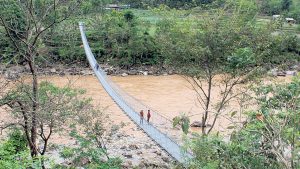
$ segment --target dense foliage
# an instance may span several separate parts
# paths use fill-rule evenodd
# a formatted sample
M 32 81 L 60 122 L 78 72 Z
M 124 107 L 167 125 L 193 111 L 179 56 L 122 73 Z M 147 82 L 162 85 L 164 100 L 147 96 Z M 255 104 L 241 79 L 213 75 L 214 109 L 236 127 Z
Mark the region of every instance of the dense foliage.
M 177 4 L 181 7 L 186 6 L 180 3 L 195 5 L 215 3 L 215 1 L 163 1 L 154 4 L 165 4 L 151 10 L 129 10 L 113 11 L 103 10 L 106 4 L 111 3 L 113 1 L 93 0 L 88 1 L 84 1 L 76 12 L 77 17 L 72 17 L 64 22 L 57 25 L 46 32 L 39 42 L 41 49 L 38 51 L 40 56 L 38 61 L 45 63 L 62 62 L 70 64 L 85 61 L 84 49 L 82 49 L 80 35 L 78 29 L 78 21 L 85 21 L 87 28 L 87 33 L 90 44 L 97 59 L 103 62 L 122 66 L 126 68 L 132 66 L 144 64 L 151 65 L 164 64 L 166 57 L 162 50 L 164 45 L 161 40 L 161 34 L 173 36 L 177 36 L 174 32 L 179 32 L 186 29 L 188 25 L 193 29 L 198 26 L 203 30 L 203 22 L 209 22 L 206 18 L 212 18 L 208 15 L 214 14 L 215 10 L 209 12 L 196 8 L 189 10 L 171 10 L 166 4 L 173 8 L 172 4 Z M 262 29 L 256 29 L 257 38 L 262 35 L 262 39 L 255 39 L 260 43 L 265 44 L 256 47 L 255 51 L 268 49 L 277 55 L 290 57 L 290 52 L 299 53 L 299 45 L 293 45 L 298 43 L 296 38 L 280 36 L 275 37 L 266 45 L 266 40 L 270 39 L 270 33 L 263 30 L 266 27 L 260 23 L 256 23 L 252 22 L 253 26 L 260 27 Z M 10 22 L 16 24 L 11 26 L 17 30 L 17 35 L 21 37 L 24 27 L 24 18 L 17 1 L 10 4 L 4 3 L 0 5 L 3 15 L 13 15 L 12 17 L 17 22 Z M 0 26 L 1 40 L 1 60 L 8 62 L 16 61 L 21 62 L 19 55 L 14 49 L 14 45 L 9 39 L 8 35 L 4 33 L 4 28 Z M 232 12 L 235 6 L 240 6 L 245 13 L 249 13 L 250 10 L 254 17 L 259 10 L 254 1 L 247 1 L 241 0 L 232 2 L 227 5 L 228 12 Z M 289 12 L 297 14 L 297 2 L 285 3 L 286 8 L 289 8 Z M 264 1 L 262 10 L 270 14 L 273 12 L 267 12 L 268 1 Z M 169 31 L 166 25 L 170 21 L 177 24 Z M 277 62 L 283 57 L 273 57 L 273 62 Z M 139 1 L 139 3 L 146 4 L 151 2 L 146 2 Z M 183 46 L 191 45 L 186 41 Z M 251 20 L 257 19 L 256 17 L 247 18 Z M 280 11 L 283 5 L 280 1 Z M 64 13 L 64 8 L 61 8 L 62 14 Z M 288 41 L 293 43 L 291 44 L 282 41 Z M 245 43 L 240 45 L 247 46 Z M 277 5 L 268 5 L 274 7 Z M 193 38 L 192 34 L 188 35 Z M 269 49 L 268 45 L 272 46 Z M 122 1 L 121 3 L 128 3 Z M 223 17 L 224 21 L 227 20 Z
M 127 66 L 127 67 L 139 64 L 157 64 L 161 56 L 158 50 L 157 46 L 158 42 L 150 35 L 149 30 L 149 23 L 145 23 L 140 20 L 130 11 L 124 12 L 113 12 L 110 14 L 103 16 L 103 20 L 95 23 L 95 29 L 94 33 L 99 34 L 101 40 L 100 45 L 103 49 L 102 51 L 96 52 L 97 53 L 103 54 L 104 58 L 117 61 L 117 64 L 123 66 Z M 99 33 L 98 30 L 103 30 Z
M 224 141 L 224 138 L 218 135 L 212 136 L 195 136 L 188 144 L 192 150 L 196 157 L 191 161 L 190 166 L 192 168 L 273 168 L 300 168 L 300 163 L 299 148 L 300 142 L 299 138 L 300 134 L 299 130 L 300 124 L 299 117 L 299 93 L 300 85 L 299 76 L 291 82 L 286 84 L 277 84 L 264 86 L 260 86 L 255 89 L 256 93 L 256 99 L 260 107 L 257 111 L 245 112 L 247 119 L 243 126 L 234 126 L 235 130 L 231 135 L 229 141 Z
M 130 11 L 125 11 L 123 12 L 112 12 L 91 20 L 86 23 L 88 27 L 87 34 L 90 44 L 97 59 L 101 61 L 109 62 L 109 63 L 127 67 L 135 65 L 146 64 L 156 64 L 162 61 L 156 41 L 149 33 L 149 23 L 140 20 Z M 84 50 L 80 47 L 81 43 L 79 32 L 77 28 L 78 23 L 76 19 L 75 21 L 67 22 L 57 28 L 48 44 L 50 47 L 50 54 L 54 57 L 51 59 L 64 62 L 85 60 Z M 60 48 L 63 44 L 65 48 Z
M 297 22 L 300 22 L 300 7 L 299 9 L 300 2 L 297 0 L 264 0 L 266 1 L 262 1 L 261 12 L 265 14 L 274 15 L 282 14 L 288 17 L 292 17 L 292 18 L 296 19 Z
M 34 162 L 30 157 L 30 152 L 28 148 L 27 147 L 27 141 L 24 134 L 21 133 L 19 129 L 13 129 L 9 134 L 7 139 L 5 141 L 1 142 L 0 143 L 0 169 L 15 168 L 21 168 L 40 167 L 37 162 Z

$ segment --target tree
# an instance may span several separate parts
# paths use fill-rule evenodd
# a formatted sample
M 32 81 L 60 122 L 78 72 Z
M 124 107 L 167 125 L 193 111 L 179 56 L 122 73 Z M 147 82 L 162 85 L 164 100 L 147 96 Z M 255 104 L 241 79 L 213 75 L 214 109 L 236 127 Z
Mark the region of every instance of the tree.
M 19 126 L 25 134 L 30 150 L 33 148 L 39 153 L 32 157 L 44 156 L 47 150 L 49 144 L 49 140 L 53 134 L 64 130 L 64 128 L 73 123 L 70 119 L 77 119 L 80 114 L 88 113 L 90 111 L 95 111 L 90 103 L 90 99 L 79 98 L 83 91 L 81 90 L 72 89 L 69 87 L 59 88 L 48 82 L 41 82 L 38 88 L 37 94 L 39 96 L 37 101 L 40 105 L 36 108 L 33 107 L 32 96 L 33 91 L 29 85 L 24 83 L 20 83 L 17 88 L 9 91 L 0 100 L 0 107 L 4 106 L 8 106 L 14 118 L 14 122 L 7 122 L 1 125 L 1 130 L 11 126 Z M 31 133 L 32 125 L 36 125 L 37 134 L 36 139 L 40 141 L 40 145 L 32 143 Z M 36 121 L 32 123 L 33 110 L 36 113 L 34 114 Z M 44 168 L 44 161 L 41 157 L 41 164 Z
M 297 1 L 289 0 L 265 0 L 267 1 L 263 1 L 261 6 L 263 14 L 264 13 L 273 15 L 276 14 L 282 14 L 284 12 L 288 12 L 293 11 L 293 9 L 296 5 L 297 7 Z
M 286 50 L 278 50 L 276 46 L 280 44 L 285 38 L 280 36 L 275 37 L 270 34 L 274 29 L 272 25 L 264 26 L 256 26 L 255 17 L 256 13 L 254 11 L 257 9 L 252 9 L 253 4 L 239 2 L 238 6 L 229 5 L 231 13 L 229 16 L 226 8 L 215 12 L 215 14 L 209 13 L 203 16 L 198 22 L 197 27 L 192 24 L 196 21 L 192 19 L 179 22 L 173 19 L 165 20 L 159 26 L 158 38 L 162 45 L 162 52 L 167 58 L 167 63 L 172 67 L 180 71 L 180 72 L 192 86 L 197 95 L 198 102 L 201 106 L 203 110 L 201 122 L 202 122 L 202 133 L 205 135 L 210 133 L 216 124 L 218 117 L 223 116 L 226 111 L 226 106 L 233 100 L 239 99 L 248 89 L 241 86 L 255 80 L 262 70 L 266 70 L 276 65 L 281 65 L 293 63 L 296 55 L 291 54 L 291 58 L 285 59 L 287 55 Z M 212 87 L 219 86 L 219 98 L 216 102 L 212 100 L 212 92 L 216 92 Z
M 279 14 L 282 12 L 282 0 L 265 0 L 267 1 L 263 1 L 262 4 L 262 12 L 268 14 L 272 15 Z
M 72 147 L 64 147 L 63 151 L 60 153 L 63 158 L 68 159 L 72 161 L 72 167 L 99 168 L 120 168 L 122 162 L 119 158 L 115 158 L 109 157 L 104 139 L 108 134 L 107 129 L 103 124 L 108 120 L 108 116 L 106 115 L 104 111 L 94 110 L 92 106 L 91 106 L 89 111 L 84 112 L 79 114 L 74 122 L 73 129 L 70 134 L 70 136 L 76 139 L 80 146 Z M 82 164 L 82 159 L 89 159 L 90 162 L 86 164 Z
M 202 136 L 195 134 L 192 139 L 187 142 L 187 147 L 193 151 L 194 157 L 189 164 L 189 168 L 271 168 L 288 168 L 295 169 L 300 167 L 300 161 L 299 146 L 300 142 L 299 137 L 300 133 L 299 103 L 300 100 L 299 95 L 300 91 L 299 88 L 300 82 L 298 75 L 290 83 L 278 83 L 267 85 L 259 83 L 253 88 L 255 95 L 253 98 L 258 105 L 258 109 L 242 112 L 246 120 L 243 126 L 238 125 L 234 126 L 234 130 L 231 134 L 229 140 L 224 141 L 224 137 L 217 135 Z
M 156 64 L 161 62 L 161 56 L 159 52 L 158 45 L 153 37 L 149 33 L 149 22 L 142 22 L 130 11 L 112 11 L 112 12 L 103 16 L 101 22 L 97 21 L 92 25 L 94 30 L 90 33 L 93 34 L 93 38 L 99 37 L 100 45 L 98 41 L 97 42 L 98 46 L 95 47 L 96 51 L 96 55 L 98 54 L 99 59 L 106 59 L 112 62 L 112 64 L 116 64 L 125 68 L 129 68 L 130 66 L 134 66 L 144 64 Z
M 300 101 L 299 94 L 300 93 L 299 88 L 300 83 L 299 76 L 297 76 L 290 83 L 284 84 L 279 84 L 267 85 L 257 88 L 256 89 L 256 99 L 260 108 L 258 112 L 254 113 L 259 114 L 263 117 L 258 123 L 260 124 L 258 128 L 254 131 L 262 137 L 261 141 L 263 146 L 266 154 L 269 152 L 273 154 L 277 161 L 279 161 L 284 167 L 289 168 L 295 169 L 300 167 L 300 150 L 296 147 L 299 147 L 300 143 L 299 137 L 300 133 L 299 102 Z M 250 122 L 248 130 L 249 129 L 252 124 Z
M 26 128 L 25 131 L 27 136 L 32 157 L 36 157 L 38 154 L 37 140 L 39 123 L 37 118 L 37 112 L 39 108 L 37 68 L 37 59 L 39 58 L 45 36 L 43 37 L 44 33 L 53 28 L 57 24 L 62 22 L 68 18 L 80 4 L 80 1 L 75 0 L 60 2 L 62 1 L 50 0 L 28 0 L 24 1 L 4 0 L 0 0 L 0 26 L 4 27 L 6 35 L 13 45 L 14 52 L 14 56 L 21 58 L 21 63 L 29 65 L 32 79 L 32 85 L 31 92 L 30 100 L 26 100 L 32 103 L 30 105 L 32 109 L 27 116 L 24 116 L 24 122 L 30 122 L 30 128 Z M 22 108 L 24 104 L 21 100 L 18 104 Z
M 289 11 L 291 6 L 292 6 L 292 0 L 282 0 L 282 10 L 285 11 Z
M 183 116 L 176 116 L 173 120 L 173 127 L 177 127 L 175 126 L 180 125 L 182 130 L 185 134 L 188 134 L 188 130 L 189 128 L 190 122 L 189 118 L 185 115 L 181 115 Z

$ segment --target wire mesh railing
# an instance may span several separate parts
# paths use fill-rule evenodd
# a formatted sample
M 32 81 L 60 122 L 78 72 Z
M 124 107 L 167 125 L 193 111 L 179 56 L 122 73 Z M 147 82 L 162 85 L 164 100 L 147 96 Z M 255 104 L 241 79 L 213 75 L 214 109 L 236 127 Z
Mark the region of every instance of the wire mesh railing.
M 144 104 L 139 100 L 135 98 L 121 89 L 118 85 L 108 78 L 107 77 L 107 81 L 118 94 L 136 111 L 134 112 L 139 112 L 142 110 L 146 111 L 145 112 L 146 115 L 148 110 L 150 110 L 151 114 L 151 116 L 150 123 L 157 128 L 163 133 L 167 135 L 180 144 L 181 140 L 181 134 L 178 133 L 182 133 L 181 132 L 180 128 L 176 127 L 175 129 L 173 126 L 172 119 L 164 116 L 157 111 L 152 108 L 151 107 Z
M 116 84 L 108 78 L 106 74 L 99 66 L 89 46 L 84 30 L 84 23 L 79 23 L 80 32 L 85 52 L 90 65 L 101 84 L 106 91 L 123 111 L 146 133 L 157 143 L 169 153 L 175 159 L 180 162 L 184 162 L 186 158 L 190 158 L 191 154 L 187 152 L 183 152 L 180 143 L 180 136 L 177 134 L 180 133 L 180 129 L 173 128 L 171 120 L 155 111 L 142 103 L 124 91 Z M 147 110 L 151 110 L 151 123 L 144 122 L 142 125 L 140 122 L 139 110 L 146 110 L 145 115 Z

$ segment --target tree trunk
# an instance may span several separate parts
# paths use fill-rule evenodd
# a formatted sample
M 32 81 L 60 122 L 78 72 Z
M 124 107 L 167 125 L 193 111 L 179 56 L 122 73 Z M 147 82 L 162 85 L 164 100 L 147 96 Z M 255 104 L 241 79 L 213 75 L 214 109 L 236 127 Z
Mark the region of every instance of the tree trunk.
M 31 137 L 30 139 L 32 144 L 31 151 L 31 155 L 32 157 L 36 157 L 38 155 L 37 142 L 37 117 L 36 113 L 38 105 L 38 85 L 37 74 L 34 62 L 34 58 L 30 54 L 28 62 L 32 76 L 32 95 L 33 93 L 32 100 L 32 109 L 31 124 L 32 122 L 31 129 Z
M 206 100 L 205 109 L 205 113 L 203 117 L 202 118 L 202 134 L 205 135 L 206 135 L 205 128 L 207 121 L 209 110 L 210 103 L 211 97 L 212 81 L 212 77 L 213 76 L 209 75 L 208 83 L 208 87 Z

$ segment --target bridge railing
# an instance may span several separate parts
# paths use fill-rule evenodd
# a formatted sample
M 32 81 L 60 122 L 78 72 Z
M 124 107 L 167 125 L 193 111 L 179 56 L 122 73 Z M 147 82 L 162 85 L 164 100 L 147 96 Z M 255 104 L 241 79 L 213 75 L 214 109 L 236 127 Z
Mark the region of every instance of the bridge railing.
M 189 153 L 183 153 L 181 147 L 179 143 L 180 137 L 178 137 L 178 132 L 181 131 L 172 127 L 171 119 L 169 119 L 152 110 L 147 106 L 141 103 L 125 92 L 118 86 L 108 78 L 106 74 L 99 66 L 90 48 L 86 37 L 84 31 L 84 26 L 82 22 L 79 25 L 83 44 L 86 55 L 91 66 L 100 82 L 106 91 L 113 99 L 122 110 L 140 127 L 155 141 L 162 147 L 172 156 L 179 162 L 183 162 L 186 156 L 188 159 L 192 155 Z M 152 123 L 148 124 L 144 120 L 144 124 L 140 124 L 140 119 L 139 110 L 146 110 L 145 113 L 149 108 L 151 111 L 151 119 Z

